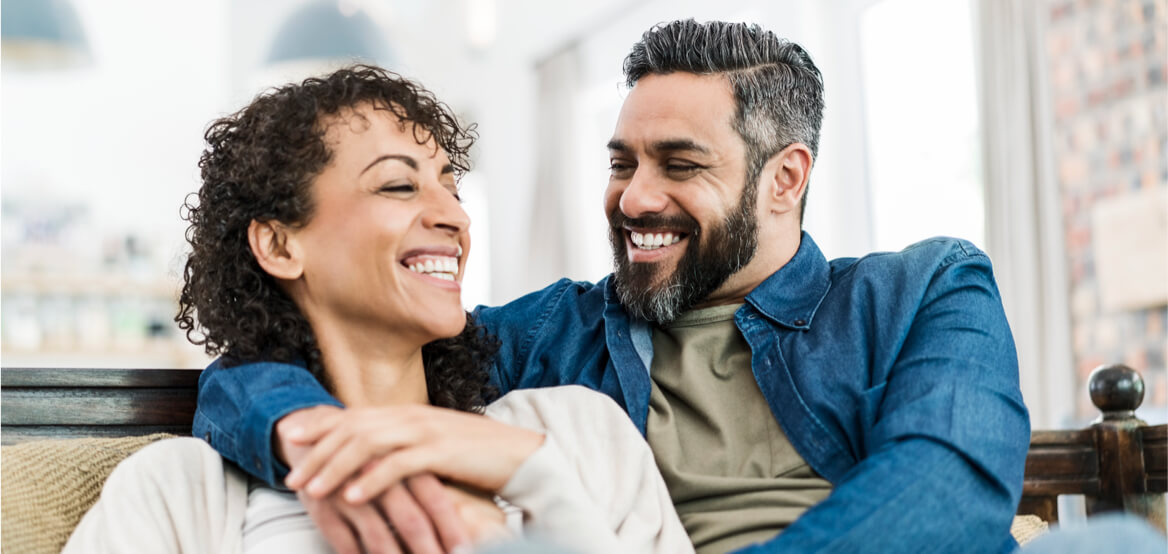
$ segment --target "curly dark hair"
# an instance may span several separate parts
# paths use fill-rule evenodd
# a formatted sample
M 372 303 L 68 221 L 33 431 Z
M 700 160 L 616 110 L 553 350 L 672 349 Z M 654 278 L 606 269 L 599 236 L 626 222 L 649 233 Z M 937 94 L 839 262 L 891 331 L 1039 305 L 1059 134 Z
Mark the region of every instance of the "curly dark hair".
M 247 232 L 251 221 L 277 221 L 292 227 L 304 226 L 313 215 L 312 183 L 334 155 L 324 141 L 325 119 L 365 103 L 414 124 L 414 138 L 423 146 L 431 140 L 448 155 L 458 178 L 470 168 L 469 151 L 477 136 L 474 125 L 462 126 L 447 106 L 419 84 L 387 70 L 367 65 L 351 65 L 325 76 L 268 90 L 235 114 L 213 121 L 205 134 L 206 146 L 199 163 L 203 183 L 194 202 L 191 194 L 184 203 L 184 218 L 190 224 L 185 235 L 192 249 L 186 263 L 176 322 L 193 344 L 202 345 L 210 356 L 222 356 L 227 366 L 261 360 L 303 364 L 327 388 L 331 389 L 312 328 L 295 303 L 258 264 L 249 247 Z M 429 343 L 422 348 L 427 385 L 432 405 L 478 412 L 496 395 L 487 373 L 499 343 L 467 314 L 467 325 L 458 336 Z

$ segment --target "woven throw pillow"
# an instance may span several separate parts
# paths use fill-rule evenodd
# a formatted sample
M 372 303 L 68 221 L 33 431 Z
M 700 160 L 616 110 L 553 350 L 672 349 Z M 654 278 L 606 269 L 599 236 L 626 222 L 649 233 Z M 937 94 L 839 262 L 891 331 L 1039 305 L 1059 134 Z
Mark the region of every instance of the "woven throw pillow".
M 43 440 L 5 446 L 0 449 L 0 480 L 3 484 L 3 494 L 0 500 L 0 534 L 0 551 L 16 553 L 59 553 L 73 530 L 86 512 L 97 501 L 105 480 L 118 463 L 139 449 L 157 440 L 175 437 L 170 434 L 161 433 L 152 435 L 118 438 L 90 438 L 59 440 Z
M 1024 545 L 1049 531 L 1049 524 L 1035 515 L 1020 515 L 1014 517 L 1011 528 L 1011 534 L 1021 547 Z

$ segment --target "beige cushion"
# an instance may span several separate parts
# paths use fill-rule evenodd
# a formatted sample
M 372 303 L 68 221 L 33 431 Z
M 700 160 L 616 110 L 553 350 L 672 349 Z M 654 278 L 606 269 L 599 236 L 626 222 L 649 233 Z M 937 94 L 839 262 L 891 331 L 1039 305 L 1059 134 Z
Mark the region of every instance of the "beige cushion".
M 1018 543 L 1021 546 L 1046 533 L 1049 529 L 1048 523 L 1035 515 L 1021 515 L 1014 518 L 1011 528 L 1011 534 Z
M 105 479 L 120 461 L 149 443 L 174 436 L 169 434 L 118 438 L 93 438 L 33 441 L 0 448 L 0 481 L 3 485 L 0 549 L 5 552 L 18 553 L 58 553 L 83 515 L 97 501 Z

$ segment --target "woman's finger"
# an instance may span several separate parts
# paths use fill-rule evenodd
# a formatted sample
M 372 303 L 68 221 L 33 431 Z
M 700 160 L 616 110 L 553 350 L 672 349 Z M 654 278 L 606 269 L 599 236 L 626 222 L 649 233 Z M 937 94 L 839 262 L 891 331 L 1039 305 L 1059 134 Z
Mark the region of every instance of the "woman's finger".
M 369 464 L 360 475 L 352 479 L 343 492 L 345 500 L 352 503 L 360 503 L 377 496 L 383 491 L 413 475 L 426 471 L 435 471 L 432 462 L 432 447 L 424 446 L 415 446 L 396 450 Z
M 321 468 L 328 460 L 352 435 L 351 430 L 343 425 L 338 425 L 308 448 L 306 453 L 302 453 L 299 460 L 289 460 L 292 467 L 290 472 L 285 479 L 285 485 L 294 490 L 300 490 L 316 477 Z M 287 452 L 294 452 L 303 448 L 294 448 Z M 321 498 L 324 494 L 313 494 L 317 498 Z
M 355 506 L 341 501 L 336 504 L 356 533 L 365 552 L 369 554 L 401 554 L 401 549 L 398 545 L 388 523 L 374 504 L 366 504 Z
M 417 554 L 443 554 L 435 528 L 426 512 L 420 506 L 403 483 L 399 482 L 380 497 L 382 508 L 397 537 L 410 553 Z
M 344 503 L 336 496 L 321 500 L 314 499 L 303 493 L 297 493 L 297 497 L 305 507 L 308 514 L 327 542 L 337 554 L 362 554 L 360 542 L 354 530 L 347 522 L 338 505 Z
M 407 488 L 422 509 L 428 516 L 435 529 L 442 544 L 449 552 L 457 549 L 468 550 L 472 547 L 469 531 L 460 517 L 453 501 L 443 484 L 432 473 L 422 473 L 406 479 Z
M 276 423 L 276 430 L 278 439 L 300 444 L 311 444 L 333 428 L 341 421 L 344 411 L 340 408 L 328 405 L 323 405 L 294 411 L 283 417 Z
M 374 422 L 345 431 L 349 438 L 336 448 L 328 440 L 332 433 L 321 440 L 310 455 L 319 456 L 321 465 L 305 489 L 311 494 L 318 497 L 329 494 L 346 481 L 360 478 L 361 469 L 370 463 L 381 464 L 380 458 L 399 449 L 413 450 L 416 445 L 425 442 L 426 437 L 416 426 L 400 424 L 391 421 L 386 425 Z M 410 472 L 394 474 L 391 479 L 378 481 L 376 486 L 370 488 L 354 502 L 361 502 L 375 497 L 394 483 L 423 468 L 411 464 Z

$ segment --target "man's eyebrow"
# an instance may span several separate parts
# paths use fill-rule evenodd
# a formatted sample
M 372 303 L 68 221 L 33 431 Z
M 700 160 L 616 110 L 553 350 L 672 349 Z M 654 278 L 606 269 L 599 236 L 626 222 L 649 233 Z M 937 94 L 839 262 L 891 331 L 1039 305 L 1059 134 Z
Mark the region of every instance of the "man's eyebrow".
M 657 141 L 651 144 L 651 150 L 656 153 L 666 153 L 684 151 L 696 152 L 703 154 L 710 154 L 710 149 L 690 139 L 682 138 L 677 139 L 668 139 Z M 614 139 L 609 141 L 607 146 L 610 151 L 625 153 L 633 149 L 626 143 L 619 139 Z
M 366 168 L 362 170 L 361 174 L 363 174 L 371 168 L 381 162 L 387 160 L 394 160 L 402 162 L 414 170 L 418 170 L 418 164 L 416 160 L 409 156 L 397 154 L 387 154 L 379 157 L 369 164 Z
M 697 152 L 703 154 L 710 154 L 710 149 L 690 139 L 683 138 L 681 139 L 668 139 L 659 141 L 652 143 L 651 148 L 654 152 L 665 153 L 683 151 Z

